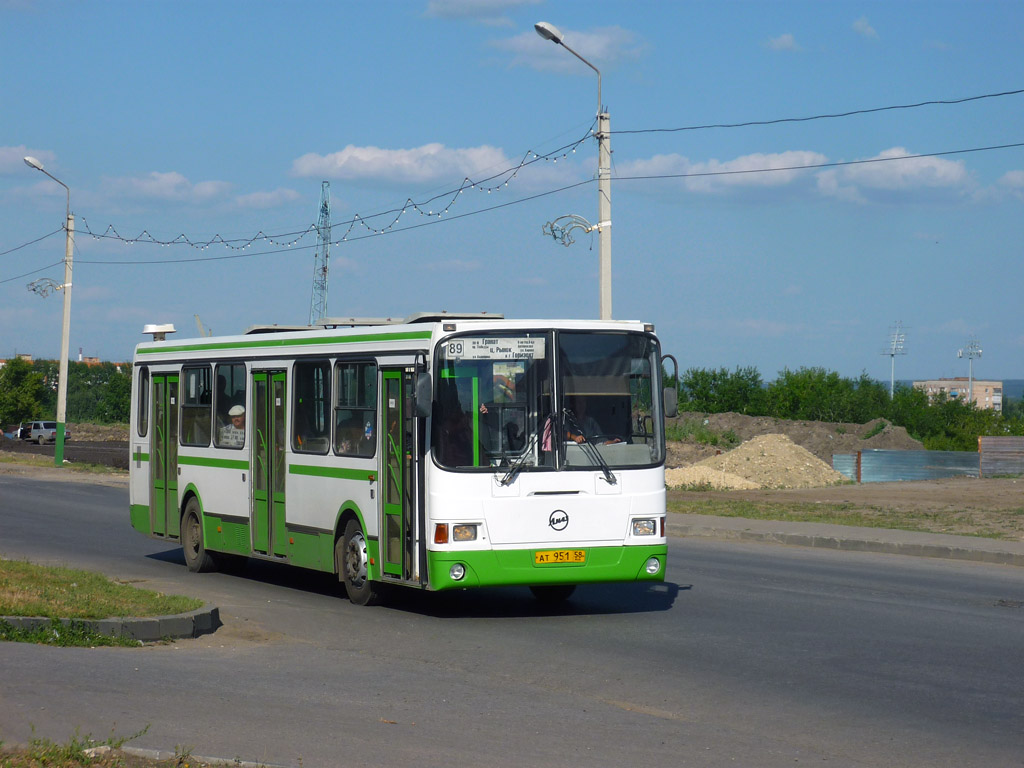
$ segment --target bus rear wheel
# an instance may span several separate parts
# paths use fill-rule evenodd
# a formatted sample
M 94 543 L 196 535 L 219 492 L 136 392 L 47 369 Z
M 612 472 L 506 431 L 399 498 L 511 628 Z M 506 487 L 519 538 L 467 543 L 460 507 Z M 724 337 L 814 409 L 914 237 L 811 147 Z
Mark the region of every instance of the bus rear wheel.
M 551 605 L 561 603 L 565 601 L 572 595 L 576 588 L 576 585 L 538 585 L 529 587 L 536 599 L 543 604 Z
M 364 606 L 377 604 L 380 600 L 379 587 L 368 578 L 369 559 L 366 540 L 358 521 L 353 519 L 347 523 L 343 535 L 336 544 L 335 552 L 336 566 L 339 579 L 343 582 L 350 601 L 354 604 Z
M 185 559 L 188 570 L 192 572 L 208 572 L 216 569 L 216 563 L 212 555 L 205 550 L 199 504 L 196 498 L 192 497 L 186 505 L 181 527 L 181 541 Z

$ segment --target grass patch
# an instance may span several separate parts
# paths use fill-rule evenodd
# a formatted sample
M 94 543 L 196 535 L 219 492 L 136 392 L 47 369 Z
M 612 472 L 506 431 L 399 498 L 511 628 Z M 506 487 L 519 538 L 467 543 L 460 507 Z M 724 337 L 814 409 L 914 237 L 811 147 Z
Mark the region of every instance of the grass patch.
M 19 642 L 62 647 L 98 647 L 102 646 L 137 647 L 143 644 L 141 641 L 122 636 L 110 636 L 95 632 L 82 622 L 72 620 L 66 625 L 58 619 L 51 619 L 48 625 L 30 629 L 13 626 L 10 622 L 0 619 L 0 641 Z
M 741 442 L 733 430 L 729 430 L 719 433 L 712 430 L 700 419 L 689 419 L 681 422 L 666 424 L 666 439 L 677 441 L 692 441 L 697 443 L 730 450 Z
M 0 740 L 0 768 L 114 768 L 198 768 L 206 764 L 197 762 L 185 748 L 177 748 L 173 757 L 160 760 L 123 751 L 126 743 L 145 734 L 150 727 L 146 726 L 142 731 L 127 737 L 114 736 L 102 741 L 95 740 L 90 736 L 82 736 L 77 733 L 64 743 L 58 743 L 34 736 L 26 747 L 9 747 Z
M 863 441 L 869 439 L 883 432 L 890 424 L 881 418 L 878 423 L 870 430 L 862 436 Z
M 0 616 L 35 616 L 48 618 L 93 619 L 124 617 L 156 616 L 191 611 L 202 607 L 202 601 L 183 596 L 164 595 L 155 591 L 140 589 L 129 584 L 113 581 L 102 575 L 86 571 L 57 567 L 45 567 L 25 562 L 0 559 Z
M 737 499 L 682 499 L 674 490 L 668 493 L 667 508 L 669 512 L 764 520 L 796 522 L 816 522 L 851 526 L 974 536 L 984 538 L 1012 540 L 1018 538 L 1003 527 L 991 525 L 983 512 L 960 510 L 944 510 L 938 511 L 904 510 L 858 505 L 850 503 L 783 503 Z M 1024 513 L 1012 512 L 1010 516 L 1023 518 L 1015 527 L 1024 529 Z

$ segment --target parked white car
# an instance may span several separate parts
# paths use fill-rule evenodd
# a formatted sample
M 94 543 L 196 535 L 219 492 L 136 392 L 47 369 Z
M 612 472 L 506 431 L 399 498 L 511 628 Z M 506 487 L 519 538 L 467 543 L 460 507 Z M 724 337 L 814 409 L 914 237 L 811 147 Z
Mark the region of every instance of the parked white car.
M 57 433 L 57 423 L 54 421 L 32 421 L 34 422 L 23 423 L 18 430 L 18 435 L 24 440 L 37 443 L 41 445 L 46 443 L 55 442 Z M 68 441 L 71 435 L 70 431 L 66 427 L 64 439 Z

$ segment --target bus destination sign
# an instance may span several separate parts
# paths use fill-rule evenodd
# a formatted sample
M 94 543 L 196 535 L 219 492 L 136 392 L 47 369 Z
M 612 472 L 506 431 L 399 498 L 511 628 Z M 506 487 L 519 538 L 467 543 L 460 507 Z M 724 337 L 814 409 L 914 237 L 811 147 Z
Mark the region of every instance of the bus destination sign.
M 532 360 L 543 359 L 545 352 L 545 339 L 541 337 L 462 337 L 447 341 L 444 345 L 445 357 L 449 359 L 476 360 Z

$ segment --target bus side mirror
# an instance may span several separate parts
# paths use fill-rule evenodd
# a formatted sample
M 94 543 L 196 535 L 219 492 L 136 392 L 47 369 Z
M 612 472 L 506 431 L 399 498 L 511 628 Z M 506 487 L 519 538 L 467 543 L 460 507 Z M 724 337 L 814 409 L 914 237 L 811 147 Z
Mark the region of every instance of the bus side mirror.
M 666 387 L 663 392 L 665 411 L 665 418 L 672 418 L 678 416 L 678 389 Z
M 415 385 L 415 392 L 416 412 L 419 417 L 425 418 L 431 416 L 432 396 L 432 391 L 431 378 L 430 373 L 417 373 Z

